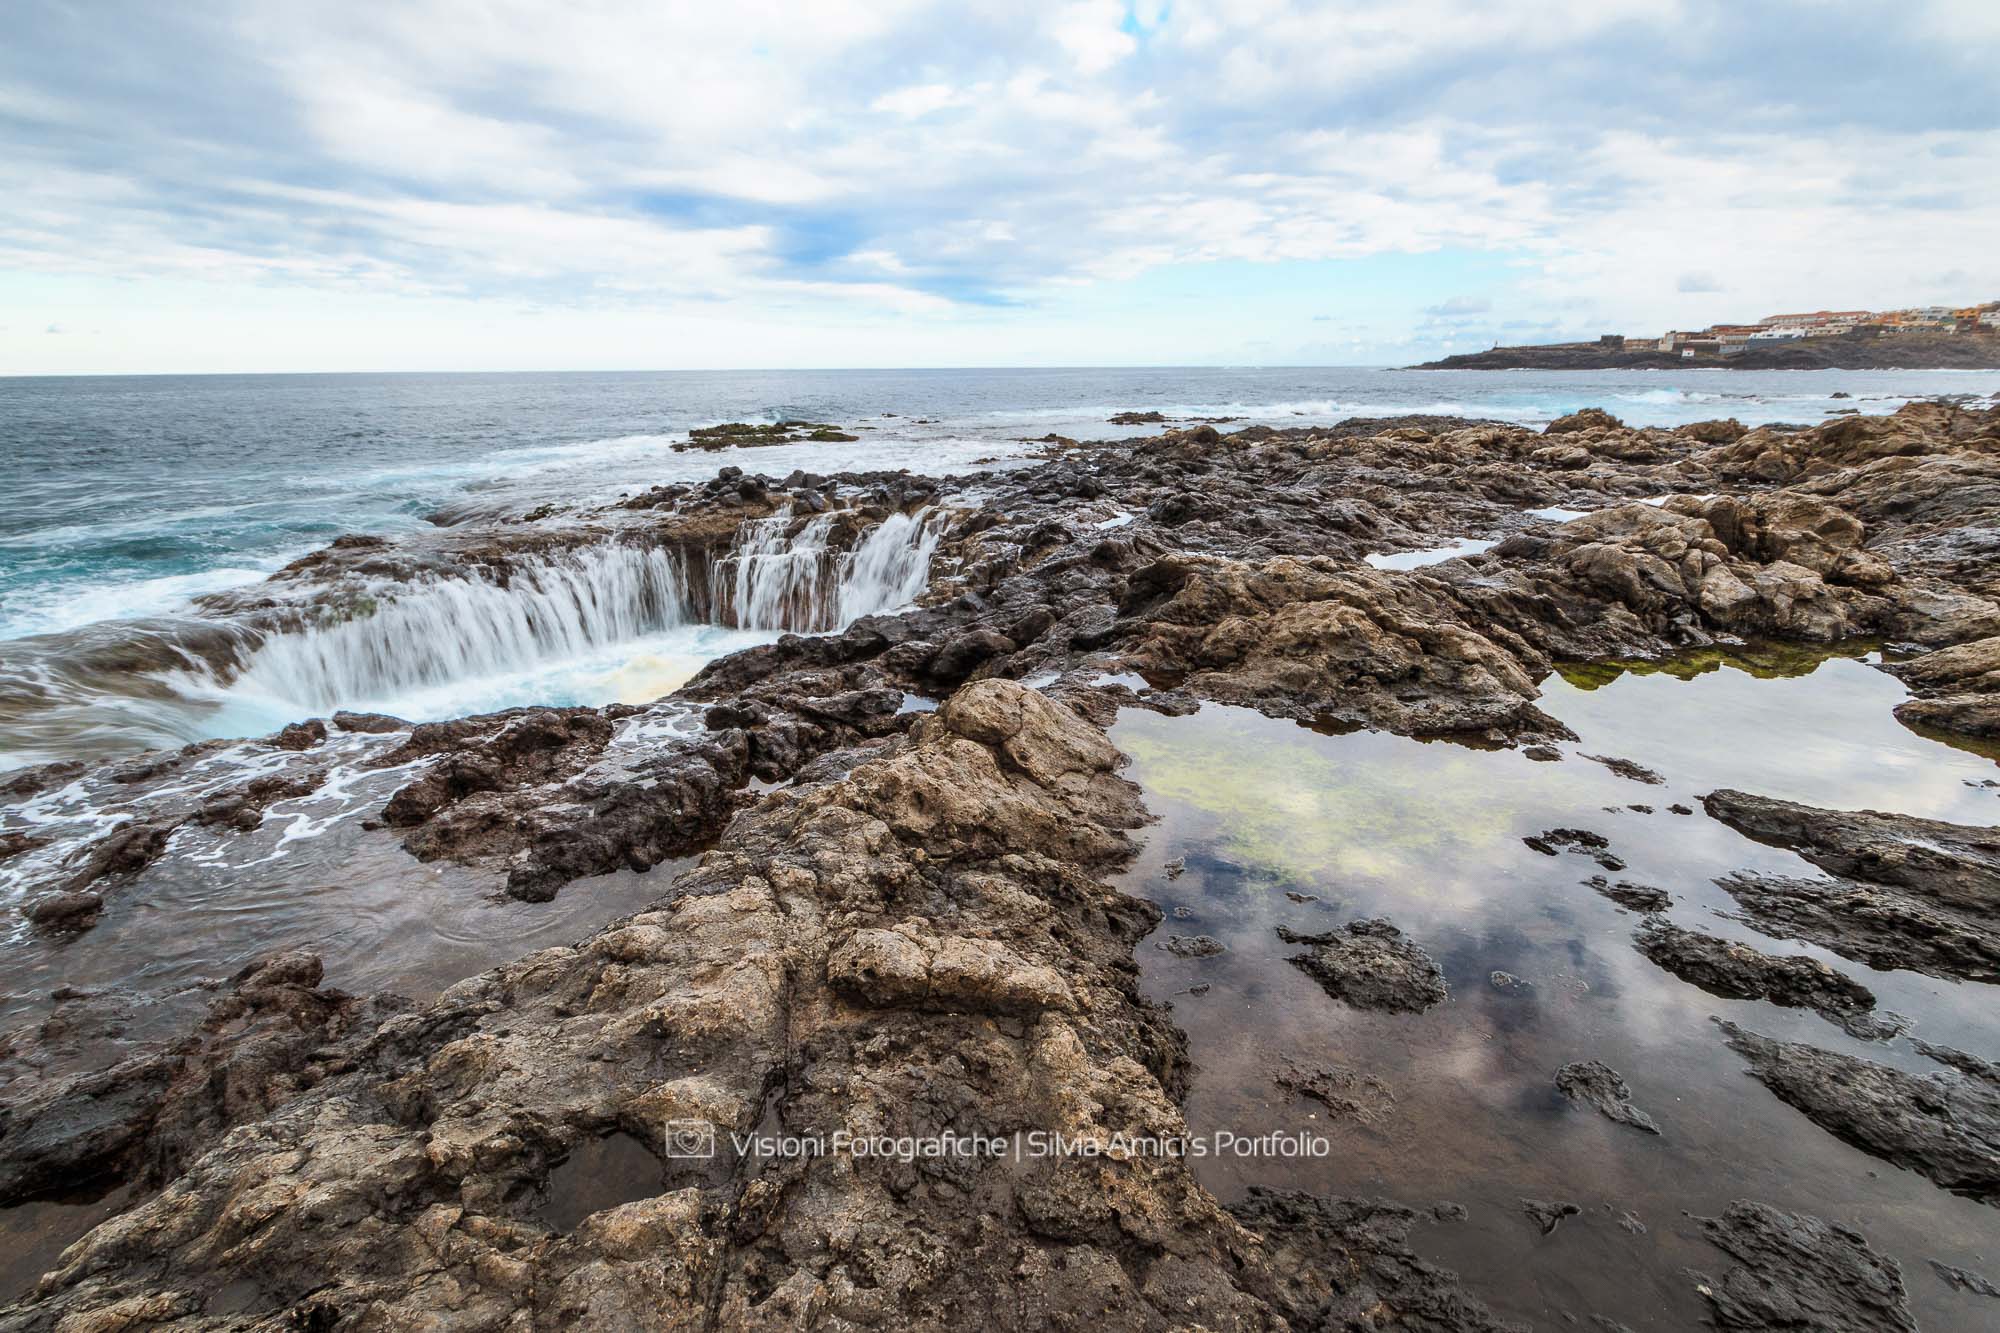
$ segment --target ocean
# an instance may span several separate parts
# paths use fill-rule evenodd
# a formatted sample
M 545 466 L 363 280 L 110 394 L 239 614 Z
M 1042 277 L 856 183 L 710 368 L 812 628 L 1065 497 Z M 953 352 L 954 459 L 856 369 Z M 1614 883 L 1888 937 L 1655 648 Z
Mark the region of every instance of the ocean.
M 371 707 L 419 719 L 529 703 L 601 703 L 667 688 L 714 655 L 770 636 L 768 630 L 659 622 L 550 633 L 546 613 L 497 626 L 463 598 L 431 629 L 480 641 L 440 666 L 308 690 L 285 688 L 283 655 L 225 681 L 197 670 L 108 685 L 106 672 L 69 669 L 85 658 L 98 665 L 136 634 L 185 634 L 214 613 L 195 599 L 260 583 L 289 562 L 348 532 L 400 536 L 523 514 L 546 502 L 598 502 L 664 482 L 700 480 L 731 464 L 755 471 L 891 469 L 964 474 L 1016 464 L 1048 433 L 1087 439 L 1155 433 L 1161 426 L 1113 427 L 1105 418 L 1124 410 L 1294 426 L 1408 412 L 1460 414 L 1536 425 L 1581 406 L 1603 406 L 1629 423 L 1666 425 L 1728 415 L 1749 423 L 1818 421 L 1839 410 L 1885 411 L 1915 396 L 2000 393 L 2000 372 L 1437 372 L 1347 368 L 1106 369 L 99 377 L 0 379 L 0 748 L 0 767 L 267 730 L 332 707 Z M 675 452 L 692 426 L 785 418 L 837 423 L 862 439 L 761 449 Z

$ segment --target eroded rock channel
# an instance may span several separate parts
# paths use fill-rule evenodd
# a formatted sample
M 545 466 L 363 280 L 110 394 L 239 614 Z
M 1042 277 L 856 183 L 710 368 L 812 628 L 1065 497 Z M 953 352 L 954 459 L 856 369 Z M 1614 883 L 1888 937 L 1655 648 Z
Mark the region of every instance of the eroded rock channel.
M 366 638 L 383 606 L 316 612 L 361 565 L 473 610 L 609 544 L 643 553 L 622 586 L 647 607 L 765 633 L 655 700 L 418 723 L 348 711 L 269 735 L 6 774 L 0 864 L 19 920 L 0 1059 L 0 1203 L 21 1242 L 4 1328 L 1043 1327 L 1221 1328 L 1778 1327 L 1989 1327 L 2000 1251 L 1990 944 L 2000 791 L 1987 742 L 2000 590 L 1982 545 L 2000 521 L 2000 413 L 1922 404 L 1817 428 L 1634 430 L 1586 413 L 1549 432 L 1433 417 L 1051 447 L 1036 466 L 989 478 L 731 477 L 406 548 L 348 541 L 238 601 L 258 647 L 218 646 L 217 662 L 266 660 L 288 633 Z M 853 1142 L 939 1140 L 1006 1148 L 870 1154 Z M 1465 556 L 1381 569 L 1364 557 L 1480 547 Z M 908 585 L 903 609 L 846 590 Z

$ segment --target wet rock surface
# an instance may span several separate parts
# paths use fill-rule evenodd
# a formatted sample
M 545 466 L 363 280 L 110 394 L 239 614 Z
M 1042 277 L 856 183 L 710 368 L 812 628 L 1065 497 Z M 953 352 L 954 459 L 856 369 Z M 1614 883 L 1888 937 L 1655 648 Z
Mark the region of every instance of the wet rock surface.
M 1419 1013 L 1449 998 L 1444 976 L 1436 962 L 1386 919 L 1355 921 L 1338 930 L 1306 935 L 1280 925 L 1276 932 L 1285 943 L 1306 946 L 1306 951 L 1287 960 L 1313 979 L 1328 995 L 1358 1008 L 1394 1012 Z
M 444 1308 L 468 1326 L 649 1323 L 663 1307 L 725 1325 L 826 1317 L 917 1326 L 956 1321 L 1025 1329 L 1088 1320 L 1117 1308 L 1130 1326 L 1287 1326 L 1339 1309 L 1390 1311 L 1446 1329 L 1494 1326 L 1445 1274 L 1408 1253 L 1409 1211 L 1385 1205 L 1271 1200 L 1236 1219 L 1206 1198 L 1175 1158 L 939 1162 L 934 1166 L 872 1158 L 671 1158 L 668 1122 L 701 1123 L 719 1138 L 774 1117 L 789 1132 L 1153 1134 L 1184 1133 L 1172 1093 L 1182 1055 L 1174 1030 L 1134 993 L 1131 950 L 1158 915 L 1090 878 L 1126 857 L 1141 810 L 1100 730 L 1061 705 L 1006 681 L 967 686 L 902 740 L 833 783 L 764 798 L 679 885 L 676 898 L 567 948 L 551 949 L 452 988 L 436 1005 L 383 1023 L 347 1071 L 329 1075 L 211 1146 L 169 1188 L 86 1236 L 8 1319 L 23 1329 L 144 1312 L 156 1325 L 195 1324 L 217 1302 L 315 1324 L 415 1321 Z M 610 1133 L 636 1139 L 662 1161 L 660 1191 L 549 1226 L 539 1210 L 557 1166 Z M 803 1209 L 840 1221 L 839 1247 L 786 1221 Z M 261 1202 L 248 1226 L 239 1202 L 253 1181 Z
M 1566 1064 L 1556 1072 L 1555 1087 L 1572 1102 L 1593 1107 L 1608 1119 L 1657 1136 L 1661 1131 L 1652 1117 L 1632 1104 L 1629 1089 L 1621 1075 L 1600 1061 L 1590 1060 Z
M 1719 881 L 1738 901 L 1748 919 L 1771 934 L 1805 940 L 1880 969 L 1908 968 L 1941 976 L 1987 981 L 2000 980 L 2000 831 L 1870 811 L 1832 811 L 1725 790 L 1704 798 L 1708 814 L 1748 837 L 1794 851 L 1835 878 L 1820 880 L 1742 872 Z
M 805 1132 L 1179 1133 L 1186 1041 L 1136 990 L 1133 954 L 1160 914 L 1101 885 L 1144 815 L 1100 729 L 1122 705 L 1179 714 L 1218 701 L 1335 731 L 1361 726 L 1561 757 L 1568 731 L 1534 704 L 1553 663 L 1646 656 L 1760 635 L 1818 644 L 1869 635 L 1905 645 L 1911 721 L 1978 734 L 1993 690 L 1989 646 L 1999 636 L 2000 413 L 1916 404 L 1812 429 L 1634 429 L 1589 411 L 1548 432 L 1433 416 L 1223 433 L 1208 424 L 1097 446 L 1055 442 L 1039 466 L 981 478 L 977 504 L 951 502 L 954 480 L 875 474 L 718 477 L 485 528 L 441 526 L 428 545 L 345 538 L 260 587 L 213 600 L 261 632 L 370 610 L 344 590 L 359 579 L 472 576 L 502 585 L 550 554 L 637 540 L 707 572 L 740 558 L 746 522 L 823 523 L 830 561 L 893 518 L 938 523 L 937 555 L 915 609 L 836 624 L 801 602 L 790 635 L 716 661 L 660 704 L 525 710 L 437 724 L 339 712 L 254 743 L 255 778 L 190 782 L 222 744 L 5 775 L 0 815 L 77 783 L 117 795 L 117 819 L 74 847 L 5 822 L 0 860 L 55 931 L 118 913 L 129 889 L 323 791 L 345 746 L 388 788 L 369 809 L 418 859 L 472 866 L 513 897 L 540 902 L 576 880 L 711 847 L 666 900 L 572 945 L 532 953 L 408 1012 L 295 978 L 201 992 L 195 1023 L 102 1059 L 51 1030 L 9 1049 L 0 1155 L 23 1196 L 82 1172 L 142 1188 L 3 1317 L 10 1327 L 241 1324 L 503 1327 L 742 1325 L 1084 1327 L 1118 1311 L 1125 1327 L 1501 1327 L 1411 1246 L 1418 1214 L 1394 1204 L 1261 1191 L 1224 1210 L 1173 1160 L 1037 1161 L 1014 1173 L 956 1161 L 669 1159 L 667 1120 Z M 1727 885 L 1756 925 L 1878 965 L 1996 980 L 1994 844 L 1979 829 L 1795 807 L 1725 792 L 1709 798 L 1716 819 L 1819 864 L 1834 881 L 1738 876 Z M 1931 1079 L 1740 1033 L 1760 1079 L 1828 1130 L 1980 1198 L 1989 1082 L 1959 1052 Z M 1721 1327 L 1904 1327 L 1894 1266 L 1823 1223 L 1731 1213 L 1709 1235 L 1741 1266 L 1710 1287 Z M 1447 998 L 1443 969 L 1386 921 L 1282 937 L 1327 993 L 1363 1009 L 1416 1014 Z M 1370 1071 L 1313 1061 L 1280 1086 L 1373 1129 L 1394 1119 Z M 627 1153 L 644 1189 L 598 1208 L 571 1188 L 587 1164 Z M 1841 989 L 1735 960 L 1726 983 L 1833 1002 Z M 1373 569 L 1364 555 L 1438 550 L 1472 534 L 1492 549 L 1418 570 Z M 1602 834 L 1552 828 L 1537 849 L 1624 867 Z M 1559 990 L 1540 972 L 1478 993 L 1518 1016 Z M 54 1110 L 57 1089 L 115 1071 L 94 1120 Z M 718 625 L 736 623 L 733 583 L 703 572 L 690 591 Z M 1608 879 L 1591 887 L 1635 911 L 1665 910 L 1664 891 Z M 242 654 L 236 641 L 191 645 L 220 663 Z M 1597 761 L 1640 783 L 1650 771 L 1613 755 Z M 1588 513 L 1557 523 L 1528 512 L 1556 504 Z
M 1749 1072 L 1780 1097 L 1830 1133 L 1883 1160 L 1926 1176 L 1942 1188 L 2000 1207 L 2000 1086 L 1950 1069 L 1923 1076 L 1800 1043 L 1779 1042 L 1723 1021 L 1720 1025 L 1731 1047 L 1750 1061 Z
M 1913 1333 L 1918 1326 L 1909 1311 L 1900 1268 L 1895 1261 L 1874 1252 L 1860 1233 L 1848 1227 L 1746 1201 L 1736 1201 L 1719 1217 L 1703 1219 L 1702 1236 L 1736 1262 L 1719 1280 L 1696 1274 L 1698 1288 L 1711 1307 L 1716 1328 L 1736 1330 L 1814 1329 L 1832 1333 L 1871 1333 L 1880 1329 Z
M 354 1066 L 362 1043 L 402 1006 L 390 996 L 365 1000 L 319 986 L 324 971 L 315 955 L 295 951 L 252 965 L 219 986 L 193 1029 L 171 1040 L 129 1042 L 114 1063 L 106 1060 L 120 1024 L 107 1025 L 79 994 L 81 1013 L 59 1013 L 36 1028 L 0 1036 L 0 1207 L 111 1179 L 153 1189 L 172 1180 L 231 1126 L 260 1116 L 324 1079 Z M 79 1046 L 98 1067 L 64 1076 L 62 1071 L 79 1063 Z
M 1651 961 L 1705 991 L 1724 998 L 1762 1000 L 1788 1007 L 1812 1009 L 1853 1035 L 1867 1039 L 1885 1039 L 1900 1030 L 1891 1018 L 1875 1015 L 1876 997 L 1868 988 L 1823 963 L 1804 956 L 1776 957 L 1744 945 L 1654 919 L 1642 926 L 1634 938 L 1639 951 Z

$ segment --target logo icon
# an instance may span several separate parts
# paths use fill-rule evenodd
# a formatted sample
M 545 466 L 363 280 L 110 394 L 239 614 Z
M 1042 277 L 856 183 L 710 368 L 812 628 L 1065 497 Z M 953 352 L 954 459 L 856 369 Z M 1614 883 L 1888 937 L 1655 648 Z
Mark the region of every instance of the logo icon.
M 714 1125 L 709 1121 L 696 1119 L 666 1121 L 664 1155 L 669 1158 L 712 1158 L 716 1147 Z

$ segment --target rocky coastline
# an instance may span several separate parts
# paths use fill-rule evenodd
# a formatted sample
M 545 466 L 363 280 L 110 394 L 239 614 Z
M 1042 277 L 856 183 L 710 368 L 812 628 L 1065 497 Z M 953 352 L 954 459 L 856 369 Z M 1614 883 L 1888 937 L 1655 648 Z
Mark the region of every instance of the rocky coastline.
M 1410 368 L 1463 370 L 1722 369 L 1770 371 L 1779 370 L 2000 369 L 2000 335 L 1984 333 L 1952 334 L 1911 333 L 1880 337 L 1835 336 L 1788 341 L 1751 347 L 1726 356 L 1704 351 L 1687 356 L 1650 347 L 1609 346 L 1596 342 L 1511 346 L 1448 356 Z
M 507 579 L 522 560 L 612 545 L 672 553 L 678 588 L 724 624 L 742 608 L 727 571 L 747 522 L 850 556 L 888 521 L 927 523 L 937 549 L 916 607 L 828 628 L 803 594 L 789 635 L 718 659 L 655 704 L 526 709 L 423 725 L 345 713 L 287 728 L 257 744 L 257 776 L 231 783 L 200 776 L 230 742 L 25 770 L 0 780 L 0 815 L 71 789 L 102 793 L 103 829 L 72 848 L 10 823 L 0 858 L 24 878 L 28 929 L 85 947 L 142 879 L 263 827 L 269 807 L 336 784 L 334 756 L 369 780 L 368 834 L 528 905 L 696 855 L 643 909 L 415 999 L 340 990 L 314 950 L 289 950 L 172 1000 L 125 987 L 64 988 L 22 1011 L 0 1042 L 0 1207 L 34 1207 L 86 1185 L 124 1205 L 58 1251 L 0 1313 L 0 1329 L 1051 1328 L 1513 1328 L 1411 1240 L 1447 1214 L 1431 1200 L 1257 1189 L 1225 1206 L 1181 1160 L 1117 1147 L 1186 1137 L 1189 1042 L 1169 1009 L 1142 993 L 1135 953 L 1165 914 L 1114 886 L 1151 814 L 1106 731 L 1123 708 L 1180 716 L 1217 703 L 1335 733 L 1363 729 L 1528 753 L 1577 737 L 1536 702 L 1556 667 L 1746 642 L 1883 644 L 1911 726 L 1974 742 L 2000 730 L 2000 409 L 1917 403 L 1815 427 L 1631 429 L 1595 408 L 1534 429 L 1418 416 L 1297 429 L 1193 427 L 1114 443 L 1050 442 L 1033 466 L 978 478 L 748 473 L 442 532 L 425 547 L 350 538 L 219 604 L 264 627 L 316 622 L 361 573 Z M 1828 810 L 1722 789 L 1706 816 L 1825 872 L 1816 880 L 1750 867 L 1724 886 L 1755 931 L 1868 965 L 1983 985 L 2000 978 L 2000 831 L 1884 813 Z M 1716 1036 L 1819 1131 L 1980 1204 L 2000 1203 L 2000 1104 L 1990 1063 L 1948 1050 L 1923 1074 L 1730 1026 Z M 1914 1328 L 1904 1294 L 1924 1255 L 1883 1256 L 1854 1228 L 1744 1199 L 1698 1227 L 1720 1279 L 1690 1280 L 1719 1328 Z M 1647 957 L 1704 993 L 1811 1012 L 1862 1043 L 1894 1038 L 1867 987 L 1825 963 L 1778 959 L 1669 924 L 1660 891 L 1626 894 Z M 1385 920 L 1285 938 L 1328 997 L 1418 1015 L 1448 998 L 1439 965 Z M 1038 1161 L 765 1156 L 730 1143 L 760 1130 L 808 1137 L 1062 1134 L 1103 1151 Z M 1614 1070 L 1578 1055 L 1555 1084 L 1640 1141 L 1661 1133 Z M 1366 556 L 1439 550 L 1472 535 L 1490 547 L 1412 569 L 1377 569 Z M 677 1157 L 668 1124 L 708 1126 L 724 1145 L 711 1157 Z

